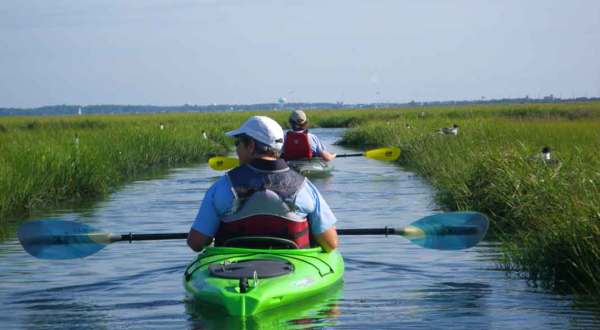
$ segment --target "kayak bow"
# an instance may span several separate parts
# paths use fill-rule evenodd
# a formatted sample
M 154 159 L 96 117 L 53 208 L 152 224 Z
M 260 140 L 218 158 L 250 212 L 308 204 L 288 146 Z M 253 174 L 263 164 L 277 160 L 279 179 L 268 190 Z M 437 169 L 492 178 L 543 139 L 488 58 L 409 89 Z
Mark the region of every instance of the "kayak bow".
M 219 305 L 230 315 L 243 317 L 253 315 L 267 310 L 299 301 L 327 290 L 343 279 L 344 265 L 342 255 L 336 250 L 326 254 L 321 248 L 299 249 L 263 249 L 228 247 L 209 247 L 201 253 L 187 268 L 184 275 L 184 287 L 194 301 Z

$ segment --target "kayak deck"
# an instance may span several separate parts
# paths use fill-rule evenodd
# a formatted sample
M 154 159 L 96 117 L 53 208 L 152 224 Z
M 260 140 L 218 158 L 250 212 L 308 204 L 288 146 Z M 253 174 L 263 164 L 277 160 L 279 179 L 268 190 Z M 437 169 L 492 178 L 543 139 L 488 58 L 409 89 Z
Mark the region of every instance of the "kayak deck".
M 326 176 L 330 175 L 334 167 L 332 163 L 325 161 L 320 158 L 313 158 L 309 160 L 308 159 L 300 160 L 292 160 L 288 161 L 288 166 L 305 176 L 313 176 L 311 177 L 320 176 Z
M 341 254 L 336 250 L 326 254 L 321 248 L 301 249 L 261 249 L 218 247 L 209 247 L 196 258 L 186 269 L 184 279 L 184 285 L 187 292 L 196 301 L 219 305 L 225 309 L 228 314 L 235 316 L 250 316 L 274 308 L 292 303 L 317 294 L 326 290 L 342 280 L 344 269 L 344 263 Z M 270 261 L 274 264 L 288 263 L 290 269 L 284 274 L 271 277 L 264 277 L 260 270 L 239 276 L 222 277 L 217 272 L 239 271 L 246 262 L 259 261 L 263 263 Z

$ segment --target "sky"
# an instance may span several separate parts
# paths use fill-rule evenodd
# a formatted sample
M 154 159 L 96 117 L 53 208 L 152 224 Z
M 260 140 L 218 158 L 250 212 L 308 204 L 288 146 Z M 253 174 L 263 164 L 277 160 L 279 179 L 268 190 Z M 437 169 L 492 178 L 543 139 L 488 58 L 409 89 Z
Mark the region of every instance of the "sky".
M 213 0 L 52 0 L 1 0 L 0 5 L 0 107 L 31 107 L 60 104 L 88 105 L 97 104 L 174 105 L 239 104 L 272 103 L 283 97 L 289 102 L 336 102 L 355 103 L 466 100 L 524 97 L 539 98 L 550 94 L 563 98 L 600 96 L 600 1 L 594 0 Z

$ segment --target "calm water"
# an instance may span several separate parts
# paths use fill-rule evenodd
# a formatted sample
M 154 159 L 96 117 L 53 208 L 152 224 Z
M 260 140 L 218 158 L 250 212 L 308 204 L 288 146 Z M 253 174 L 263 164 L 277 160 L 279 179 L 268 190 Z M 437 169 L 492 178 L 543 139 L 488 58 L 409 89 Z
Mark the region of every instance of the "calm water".
M 600 308 L 584 300 L 574 305 L 572 297 L 556 295 L 527 286 L 525 281 L 509 277 L 503 272 L 494 270 L 498 250 L 494 244 L 486 243 L 466 251 L 450 252 L 422 249 L 399 237 L 341 237 L 341 249 L 346 261 L 345 283 L 331 292 L 290 308 L 285 308 L 243 321 L 219 315 L 185 302 L 185 293 L 182 286 L 182 271 L 194 255 L 182 241 L 116 243 L 85 259 L 61 261 L 38 260 L 26 254 L 14 239 L 0 244 L 0 322 L 2 328 L 49 329 L 116 329 L 191 328 L 195 329 L 316 328 L 458 328 L 481 329 L 489 328 L 570 329 L 600 327 Z M 340 228 L 380 227 L 405 225 L 419 218 L 439 211 L 433 201 L 431 188 L 416 176 L 394 165 L 362 158 L 347 158 L 335 161 L 336 168 L 332 177 L 313 180 L 338 216 Z M 93 207 L 75 211 L 55 211 L 54 217 L 80 221 L 114 233 L 187 232 L 205 191 L 220 174 L 203 165 L 191 168 L 177 169 L 158 179 L 131 183 Z M 332 145 L 341 130 L 315 130 L 337 153 L 350 151 Z

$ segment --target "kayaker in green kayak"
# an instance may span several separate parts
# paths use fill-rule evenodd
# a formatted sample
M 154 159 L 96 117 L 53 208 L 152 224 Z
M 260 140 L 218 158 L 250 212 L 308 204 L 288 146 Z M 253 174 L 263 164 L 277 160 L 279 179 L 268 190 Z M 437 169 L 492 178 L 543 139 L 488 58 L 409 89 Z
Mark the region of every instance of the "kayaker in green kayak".
M 287 132 L 285 138 L 282 157 L 287 161 L 294 160 L 309 160 L 314 157 L 319 157 L 326 161 L 331 161 L 336 158 L 336 154 L 328 152 L 317 136 L 308 132 L 308 119 L 305 113 L 300 110 L 295 110 L 290 114 L 289 122 L 292 129 Z
M 337 246 L 338 242 L 335 224 L 337 220 L 330 208 L 317 189 L 309 180 L 290 169 L 280 155 L 284 140 L 283 130 L 279 124 L 270 118 L 263 116 L 253 116 L 238 129 L 225 133 L 229 136 L 235 138 L 236 151 L 240 161 L 240 166 L 233 169 L 212 185 L 206 193 L 188 236 L 187 243 L 195 251 L 200 251 L 214 241 L 216 247 L 236 237 L 249 236 L 277 237 L 293 242 L 300 248 L 309 248 L 312 239 L 326 251 L 333 251 Z

